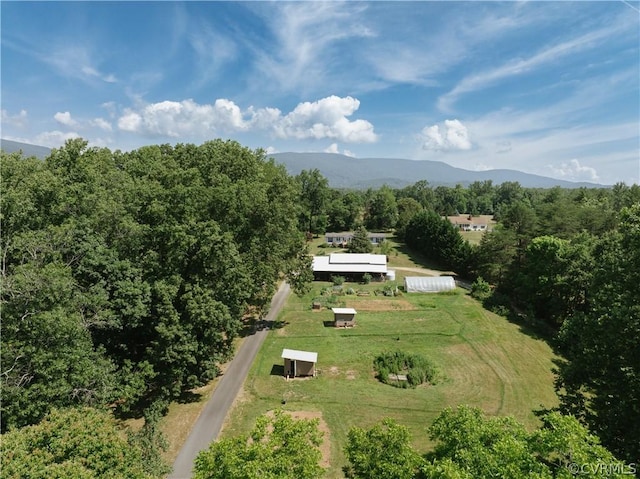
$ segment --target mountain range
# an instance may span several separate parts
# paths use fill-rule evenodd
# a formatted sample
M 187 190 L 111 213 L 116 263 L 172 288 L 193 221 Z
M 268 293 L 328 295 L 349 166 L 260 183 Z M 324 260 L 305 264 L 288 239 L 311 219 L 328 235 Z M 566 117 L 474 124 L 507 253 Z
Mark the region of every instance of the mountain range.
M 355 158 L 333 153 L 290 153 L 270 154 L 275 161 L 284 164 L 290 174 L 297 175 L 303 170 L 318 169 L 328 180 L 331 187 L 338 188 L 357 188 L 379 187 L 385 184 L 391 187 L 400 188 L 424 179 L 432 186 L 444 185 L 451 186 L 458 184 L 466 186 L 473 182 L 491 180 L 495 185 L 507 182 L 519 182 L 523 187 L 540 188 L 548 188 L 559 186 L 564 188 L 595 187 L 605 187 L 607 186 L 585 182 L 572 182 L 506 169 L 474 171 L 457 168 L 440 161 L 398 159 L 392 158 Z
M 357 158 L 331 153 L 300 153 L 288 152 L 268 155 L 278 163 L 282 163 L 290 174 L 297 175 L 303 170 L 318 169 L 328 180 L 330 186 L 336 188 L 347 188 L 358 189 L 375 188 L 385 185 L 395 188 L 401 188 L 425 179 L 432 186 L 454 186 L 458 184 L 466 186 L 473 182 L 491 180 L 495 185 L 507 182 L 518 182 L 524 187 L 550 188 L 556 186 L 566 188 L 593 187 L 605 187 L 607 186 L 585 182 L 572 182 L 506 169 L 499 169 L 480 171 L 467 170 L 451 166 L 444 162 L 424 160 L 419 161 L 391 158 Z M 45 147 L 1 139 L 1 149 L 8 153 L 20 151 L 26 156 L 34 156 L 42 159 L 49 155 L 51 150 Z
M 46 158 L 50 153 L 51 149 L 46 147 L 24 143 L 17 142 L 9 140 L 1 139 L 0 142 L 0 148 L 7 153 L 12 153 L 22 151 L 23 156 L 28 157 L 34 156 L 40 159 Z

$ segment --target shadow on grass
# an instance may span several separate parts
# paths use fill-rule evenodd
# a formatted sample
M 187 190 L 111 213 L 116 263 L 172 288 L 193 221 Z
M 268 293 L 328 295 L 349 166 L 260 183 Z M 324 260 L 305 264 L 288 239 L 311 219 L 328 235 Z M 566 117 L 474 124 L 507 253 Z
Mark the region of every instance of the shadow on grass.
M 284 365 L 276 364 L 274 364 L 271 369 L 270 375 L 273 376 L 284 376 Z
M 329 327 L 334 328 L 335 326 L 335 325 L 334 321 L 330 320 L 326 321 L 323 321 L 324 328 L 325 327 Z
M 421 254 L 411 249 L 403 242 L 397 239 L 395 249 L 399 252 L 406 255 L 411 261 L 417 265 L 425 268 L 443 271 L 447 271 L 448 269 L 437 263 L 433 261 L 428 259 Z
M 175 402 L 182 404 L 186 404 L 193 403 L 200 401 L 202 398 L 202 394 L 198 393 L 194 393 L 193 391 L 184 391 L 176 400 L 175 398 Z
M 268 327 L 266 328 L 269 329 L 280 329 L 290 324 L 288 321 L 283 321 L 278 320 L 274 321 L 270 321 L 266 322 Z
M 248 322 L 244 323 L 238 334 L 239 334 L 239 337 L 243 338 L 254 335 L 256 331 L 256 326 L 255 322 L 251 321 L 253 322 Z
M 517 310 L 513 305 L 508 296 L 500 293 L 495 293 L 481 302 L 485 309 L 505 318 L 510 322 L 518 326 L 521 332 L 535 339 L 546 341 L 555 351 L 556 345 L 554 339 L 557 333 L 555 329 L 543 321 L 532 317 L 531 316 Z

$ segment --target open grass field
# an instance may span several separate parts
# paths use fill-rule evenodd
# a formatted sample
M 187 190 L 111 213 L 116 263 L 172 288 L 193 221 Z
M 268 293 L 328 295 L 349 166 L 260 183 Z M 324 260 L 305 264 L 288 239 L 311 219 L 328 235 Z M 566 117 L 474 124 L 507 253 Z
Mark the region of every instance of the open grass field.
M 327 283 L 314 283 L 314 290 L 302 299 L 292 295 L 280 316 L 281 326 L 270 332 L 251 370 L 242 395 L 237 402 L 222 432 L 224 438 L 247 432 L 258 416 L 276 408 L 320 414 L 329 429 L 330 463 L 326 478 L 344 477 L 340 468 L 346 463 L 343 452 L 348 431 L 353 426 L 368 427 L 384 417 L 391 417 L 410 428 L 416 449 L 424 452 L 432 446 L 426 429 L 443 408 L 460 404 L 479 406 L 489 414 L 510 415 L 531 426 L 537 425 L 532 410 L 557 405 L 551 370 L 553 355 L 547 343 L 524 334 L 518 326 L 485 310 L 464 292 L 434 295 L 413 293 L 396 297 L 374 296 L 343 296 L 346 304 L 359 310 L 356 328 L 338 329 L 326 325 L 333 319 L 331 310 L 311 311 L 311 301 Z M 381 352 L 398 350 L 424 355 L 438 365 L 444 378 L 440 383 L 411 389 L 399 389 L 381 383 L 375 378 L 372 361 Z M 282 377 L 283 367 L 281 353 L 283 348 L 318 351 L 318 378 L 286 380 Z M 376 290 L 381 284 L 361 285 L 345 284 L 345 288 Z

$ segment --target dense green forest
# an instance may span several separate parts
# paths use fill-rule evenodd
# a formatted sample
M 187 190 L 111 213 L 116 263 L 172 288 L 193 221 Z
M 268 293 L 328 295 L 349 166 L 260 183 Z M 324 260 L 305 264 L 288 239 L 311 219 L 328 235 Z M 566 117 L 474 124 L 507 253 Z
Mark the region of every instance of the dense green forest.
M 155 427 L 169 401 L 217 376 L 219 364 L 233 355 L 233 340 L 241 334 L 249 313 L 259 316 L 268 304 L 278 279 L 285 277 L 302 293 L 311 279 L 305 239 L 326 231 L 365 230 L 390 231 L 436 266 L 451 269 L 471 283 L 473 294 L 490 308 L 546 337 L 558 351 L 557 387 L 563 416 L 547 412 L 545 425 L 575 417 L 581 424 L 563 423 L 590 444 L 596 435 L 609 452 L 596 450 L 603 458 L 639 462 L 640 450 L 640 186 L 619 184 L 607 189 L 526 189 L 515 183 L 476 182 L 466 187 L 432 187 L 424 180 L 402 189 L 335 190 L 316 169 L 293 177 L 259 150 L 253 151 L 231 141 L 216 140 L 199 145 L 151 146 L 125 153 L 89 147 L 83 140 L 71 140 L 44 160 L 1 153 L 2 284 L 1 413 L 3 470 L 13 460 L 14 477 L 25 476 L 20 466 L 56 426 L 70 437 L 85 427 L 99 429 L 106 436 L 95 447 L 122 450 L 122 468 L 131 466 L 130 477 L 157 477 L 167 471 L 157 455 L 162 442 Z M 38 456 L 36 477 L 107 477 L 75 462 L 82 448 Z M 479 477 L 442 444 L 433 456 L 451 462 L 444 471 L 417 460 L 410 476 L 377 476 L 358 472 L 360 458 L 352 456 L 352 477 L 412 477 L 419 469 L 429 477 Z M 468 243 L 444 216 L 458 213 L 493 215 L 498 224 L 476 245 Z M 542 451 L 540 443 L 562 442 L 544 431 L 527 434 L 512 423 L 525 463 L 531 455 L 551 461 L 556 447 Z M 105 439 L 117 429 L 112 415 L 144 415 L 146 426 L 135 436 Z M 466 423 L 450 412 L 434 426 L 433 437 L 448 444 L 447 418 L 479 430 L 482 419 L 466 411 Z M 482 440 L 475 437 L 471 454 L 480 454 Z M 92 412 L 73 415 L 71 407 L 90 407 Z M 365 431 L 359 431 L 352 439 L 366 443 Z

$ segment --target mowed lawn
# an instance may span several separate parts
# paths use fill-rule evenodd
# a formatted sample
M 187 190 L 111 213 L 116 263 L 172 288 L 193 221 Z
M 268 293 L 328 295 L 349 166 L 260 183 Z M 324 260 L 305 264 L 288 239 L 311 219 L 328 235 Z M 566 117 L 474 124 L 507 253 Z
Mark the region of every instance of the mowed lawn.
M 311 311 L 311 301 L 327 283 L 314 283 L 314 291 L 302 299 L 292 295 L 280 317 L 283 326 L 270 332 L 251 370 L 243 392 L 223 430 L 222 437 L 228 437 L 247 432 L 260 414 L 278 408 L 293 411 L 320 412 L 329 429 L 331 462 L 327 477 L 343 477 L 341 468 L 345 463 L 344 448 L 348 431 L 352 426 L 369 427 L 384 417 L 390 417 L 410 428 L 416 449 L 427 451 L 432 445 L 426 429 L 443 408 L 460 404 L 479 406 L 489 414 L 510 415 L 531 426 L 537 425 L 532 410 L 557 405 L 553 388 L 552 353 L 547 343 L 524 334 L 518 326 L 484 309 L 464 291 L 437 295 L 413 293 L 394 297 L 374 296 L 341 296 L 347 306 L 358 310 L 356 327 L 346 329 L 327 326 L 333 317 L 331 310 Z M 372 361 L 380 352 L 399 350 L 425 355 L 439 366 L 443 377 L 440 383 L 412 389 L 401 389 L 382 384 L 375 378 Z M 318 378 L 286 380 L 282 376 L 283 366 L 281 355 L 283 348 L 318 352 Z M 382 284 L 361 285 L 345 284 L 345 288 L 374 290 Z

